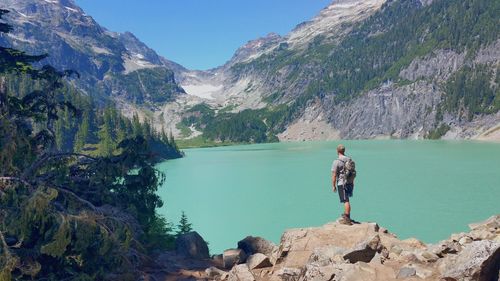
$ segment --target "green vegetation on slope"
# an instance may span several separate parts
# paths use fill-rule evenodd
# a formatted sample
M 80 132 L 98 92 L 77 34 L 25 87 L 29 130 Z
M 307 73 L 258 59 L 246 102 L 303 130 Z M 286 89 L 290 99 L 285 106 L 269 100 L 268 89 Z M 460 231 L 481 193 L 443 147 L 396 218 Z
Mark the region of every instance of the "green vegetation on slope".
M 475 114 L 490 113 L 497 113 L 500 109 L 500 73 L 497 71 L 495 76 L 494 71 L 484 66 L 478 66 L 474 68 L 465 66 L 453 75 L 447 82 L 445 86 L 446 95 L 442 106 L 449 112 L 457 113 L 466 116 L 470 121 Z
M 140 104 L 144 103 L 148 101 L 154 103 L 162 103 L 170 101 L 173 99 L 175 94 L 183 92 L 183 90 L 175 83 L 174 74 L 172 71 L 165 68 L 152 68 L 148 69 L 140 69 L 127 74 L 116 74 L 112 76 L 110 87 L 121 93 L 124 93 L 126 98 L 131 101 Z
M 249 109 L 234 113 L 223 111 L 218 114 L 206 104 L 202 103 L 188 110 L 185 117 L 181 121 L 181 126 L 187 127 L 194 125 L 196 129 L 203 131 L 203 136 L 194 141 L 188 142 L 192 145 L 196 143 L 207 146 L 213 146 L 215 140 L 220 143 L 252 143 L 273 142 L 278 140 L 274 133 L 274 129 L 278 120 L 274 118 L 275 109 L 250 110 Z
M 424 56 L 437 49 L 450 49 L 459 52 L 467 52 L 469 58 L 474 56 L 480 47 L 491 43 L 499 39 L 500 13 L 500 2 L 488 0 L 472 0 L 458 1 L 436 0 L 426 7 L 416 0 L 398 0 L 385 3 L 382 9 L 357 26 L 336 45 L 322 36 L 318 36 L 305 50 L 292 50 L 284 46 L 253 61 L 237 64 L 231 70 L 236 73 L 253 72 L 280 79 L 279 85 L 291 85 L 297 81 L 308 86 L 297 96 L 285 96 L 285 89 L 274 89 L 265 100 L 271 103 L 283 103 L 286 108 L 269 113 L 277 119 L 282 117 L 282 122 L 289 122 L 303 110 L 312 99 L 333 96 L 336 103 L 346 102 L 368 90 L 379 86 L 387 81 L 405 84 L 398 76 L 399 72 L 416 58 Z M 456 105 L 456 98 L 466 98 L 465 104 L 474 105 L 466 108 L 471 109 L 471 114 L 498 112 L 498 107 L 494 104 L 498 99 L 498 91 L 493 90 L 493 99 L 486 89 L 479 91 L 468 89 L 462 94 L 448 86 L 446 92 L 449 96 L 445 98 L 447 107 Z
M 0 280 L 139 280 L 140 268 L 152 260 L 147 256 L 151 251 L 171 247 L 174 237 L 173 228 L 164 218 L 156 214 L 156 209 L 164 204 L 157 194 L 157 187 L 164 181 L 164 175 L 154 168 L 155 158 L 150 148 L 154 143 L 148 135 L 151 131 L 134 120 L 130 126 L 134 134 L 126 135 L 126 131 L 114 130 L 117 123 L 126 121 L 111 108 L 93 111 L 91 107 L 80 109 L 72 103 L 84 98 L 64 87 L 63 79 L 75 73 L 70 71 L 60 72 L 49 66 L 37 69 L 31 65 L 43 57 L 33 57 L 13 49 L 0 47 L 0 214 Z M 99 152 L 97 156 L 88 155 L 85 149 L 88 139 L 98 139 Z M 15 87 L 14 83 L 7 85 L 7 80 L 14 77 L 26 81 Z M 10 26 L 0 22 L 0 32 L 10 32 Z M 75 134 L 66 140 L 70 128 Z M 8 11 L 0 10 L 0 19 Z M 25 92 L 11 92 L 24 87 Z M 36 85 L 34 89 L 27 89 L 27 85 Z M 77 147 L 78 153 L 71 152 L 73 147 Z M 80 118 L 77 126 L 71 123 Z M 77 140 L 70 144 L 74 136 Z
M 56 89 L 55 94 L 56 99 L 73 106 L 78 109 L 78 116 L 72 115 L 67 107 L 57 112 L 57 118 L 54 122 L 54 130 L 57 147 L 60 151 L 69 152 L 84 152 L 94 156 L 108 156 L 117 152 L 117 145 L 127 137 L 144 137 L 148 142 L 158 160 L 178 158 L 182 156 L 172 136 L 167 136 L 165 132 L 158 132 L 154 130 L 150 120 L 139 121 L 138 115 L 131 120 L 125 117 L 110 103 L 106 105 L 97 103 L 93 98 L 83 95 L 68 83 L 61 82 L 60 88 Z M 31 79 L 29 75 L 23 74 L 6 74 L 5 79 L 5 87 L 8 95 L 22 98 L 34 91 L 40 91 L 44 85 L 40 80 Z

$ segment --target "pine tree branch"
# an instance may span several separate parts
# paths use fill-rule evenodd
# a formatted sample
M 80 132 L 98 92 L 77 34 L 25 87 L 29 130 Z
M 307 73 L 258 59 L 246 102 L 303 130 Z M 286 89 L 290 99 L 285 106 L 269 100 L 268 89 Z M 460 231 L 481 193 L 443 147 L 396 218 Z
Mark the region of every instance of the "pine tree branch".
M 23 178 L 13 177 L 0 177 L 0 181 L 15 181 L 20 182 L 30 187 L 32 187 L 32 185 L 28 182 L 22 179 Z M 3 186 L 2 187 L 3 189 Z
M 22 175 L 21 178 L 25 179 L 32 175 L 49 160 L 55 158 L 79 157 L 81 157 L 89 159 L 95 161 L 98 159 L 90 156 L 88 155 L 76 153 L 49 153 L 51 154 L 46 154 L 41 157 L 36 161 L 27 169 L 25 171 Z

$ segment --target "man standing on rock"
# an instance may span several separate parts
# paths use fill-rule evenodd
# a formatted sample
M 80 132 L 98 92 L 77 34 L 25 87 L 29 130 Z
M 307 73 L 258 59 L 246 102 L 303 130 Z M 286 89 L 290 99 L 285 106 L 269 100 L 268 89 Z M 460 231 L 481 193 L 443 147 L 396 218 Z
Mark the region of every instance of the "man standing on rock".
M 350 217 L 351 206 L 350 204 L 349 197 L 352 197 L 353 193 L 354 183 L 354 178 L 356 174 L 354 161 L 345 155 L 345 145 L 339 144 L 337 148 L 338 159 L 334 160 L 331 168 L 332 176 L 333 192 L 336 192 L 338 187 L 340 202 L 344 204 L 344 211 L 339 222 L 344 224 L 351 225 L 353 222 Z

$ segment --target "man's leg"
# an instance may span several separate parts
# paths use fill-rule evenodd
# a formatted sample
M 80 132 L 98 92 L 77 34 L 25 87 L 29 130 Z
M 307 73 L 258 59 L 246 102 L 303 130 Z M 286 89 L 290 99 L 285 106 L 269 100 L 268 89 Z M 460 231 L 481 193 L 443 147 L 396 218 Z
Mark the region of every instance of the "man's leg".
M 347 200 L 344 204 L 344 214 L 348 217 L 350 218 L 350 214 L 351 208 L 349 200 L 348 202 Z

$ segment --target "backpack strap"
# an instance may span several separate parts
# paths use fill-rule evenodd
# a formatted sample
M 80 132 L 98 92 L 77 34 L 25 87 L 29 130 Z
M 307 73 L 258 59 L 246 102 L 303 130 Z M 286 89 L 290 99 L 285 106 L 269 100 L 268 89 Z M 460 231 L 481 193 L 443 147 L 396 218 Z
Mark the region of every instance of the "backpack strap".
M 337 160 L 343 163 L 344 164 L 341 170 L 340 172 L 339 170 L 339 178 L 342 174 L 345 181 L 346 180 L 345 171 L 345 164 L 347 162 L 339 158 Z

